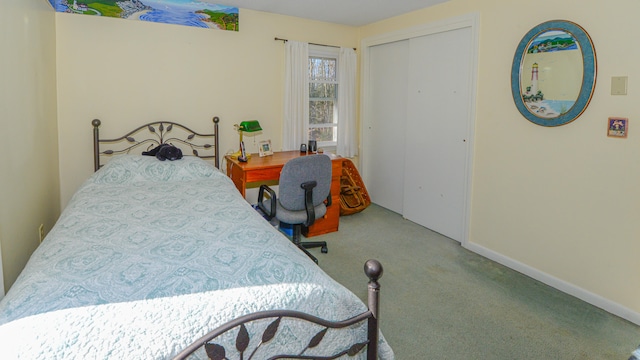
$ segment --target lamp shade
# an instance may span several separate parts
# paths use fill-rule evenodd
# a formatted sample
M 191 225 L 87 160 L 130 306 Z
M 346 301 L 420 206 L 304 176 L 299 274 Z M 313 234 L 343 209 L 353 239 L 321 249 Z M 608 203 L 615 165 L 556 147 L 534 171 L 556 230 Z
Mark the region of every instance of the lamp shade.
M 251 120 L 247 121 L 242 121 L 239 125 L 238 130 L 244 132 L 252 132 L 261 131 L 262 129 L 260 125 L 258 120 Z

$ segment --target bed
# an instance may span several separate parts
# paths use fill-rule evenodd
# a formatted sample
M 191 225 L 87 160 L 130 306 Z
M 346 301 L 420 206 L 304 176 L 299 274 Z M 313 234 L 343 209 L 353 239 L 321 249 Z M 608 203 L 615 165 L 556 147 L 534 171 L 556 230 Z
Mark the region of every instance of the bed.
M 225 333 L 214 339 L 217 349 L 226 349 L 228 358 L 250 358 L 243 355 L 230 355 L 242 337 L 254 359 L 265 359 L 274 354 L 294 354 L 303 358 L 333 358 L 358 344 L 369 344 L 368 349 L 358 352 L 353 358 L 374 358 L 366 351 L 373 348 L 380 359 L 394 359 L 393 352 L 377 328 L 377 296 L 382 269 L 371 270 L 372 262 L 367 262 L 371 303 L 368 307 L 354 294 L 328 276 L 244 200 L 228 177 L 218 170 L 217 118 L 214 118 L 214 133 L 201 135 L 178 123 L 162 122 L 146 124 L 119 138 L 102 140 L 99 135 L 100 120 L 93 120 L 95 173 L 82 184 L 0 304 L 0 358 L 51 359 L 165 359 L 177 356 L 196 358 L 217 358 L 209 352 L 214 334 Z M 138 155 L 165 142 L 180 146 L 185 156 L 177 161 L 161 161 L 154 157 Z M 279 330 L 265 342 L 264 336 L 277 321 Z M 365 320 L 353 325 L 345 325 L 344 320 Z M 321 320 L 318 325 L 302 320 Z M 142 131 L 151 135 L 140 138 Z

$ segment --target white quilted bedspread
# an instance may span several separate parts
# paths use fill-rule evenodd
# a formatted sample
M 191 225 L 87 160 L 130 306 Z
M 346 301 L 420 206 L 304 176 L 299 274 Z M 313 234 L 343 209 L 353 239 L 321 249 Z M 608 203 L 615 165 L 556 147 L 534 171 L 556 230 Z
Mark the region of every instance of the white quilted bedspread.
M 328 276 L 246 203 L 226 176 L 210 165 L 194 156 L 177 161 L 159 161 L 153 157 L 126 155 L 112 160 L 82 185 L 40 247 L 35 251 L 23 272 L 0 304 L 0 359 L 161 359 L 170 358 L 193 341 L 228 320 L 252 312 L 271 309 L 294 309 L 332 320 L 343 320 L 365 310 L 365 305 L 353 294 Z M 295 354 L 319 329 L 302 328 L 298 322 L 284 323 L 273 345 Z M 341 349 L 355 339 L 362 341 L 366 336 L 363 328 L 355 328 L 346 333 L 329 332 L 320 347 Z M 381 337 L 379 358 L 392 359 L 394 354 Z M 260 336 L 262 329 L 254 328 L 252 339 Z M 304 344 L 296 344 L 294 339 L 300 337 Z M 363 274 L 363 288 L 367 280 Z

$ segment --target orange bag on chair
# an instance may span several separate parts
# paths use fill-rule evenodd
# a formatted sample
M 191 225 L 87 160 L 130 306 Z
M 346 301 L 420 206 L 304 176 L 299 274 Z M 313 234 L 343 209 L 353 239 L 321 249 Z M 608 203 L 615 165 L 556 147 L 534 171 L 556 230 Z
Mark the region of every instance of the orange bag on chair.
M 361 211 L 370 205 L 371 202 L 369 196 L 362 180 L 356 168 L 351 160 L 345 159 L 342 165 L 342 173 L 340 181 L 341 188 L 340 193 L 340 215 L 350 215 Z

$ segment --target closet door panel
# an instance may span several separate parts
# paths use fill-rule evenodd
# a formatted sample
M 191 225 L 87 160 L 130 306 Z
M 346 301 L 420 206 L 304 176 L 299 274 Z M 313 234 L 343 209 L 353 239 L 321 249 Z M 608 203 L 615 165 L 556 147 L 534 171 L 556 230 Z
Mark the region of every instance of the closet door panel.
M 407 95 L 409 40 L 394 42 L 370 47 L 369 83 L 370 109 L 368 118 L 363 119 L 363 178 L 372 202 L 398 213 L 402 213 L 404 196 L 403 181 L 405 163 L 404 158 L 405 129 L 407 108 Z
M 465 206 L 467 137 L 470 111 L 470 65 L 471 33 L 470 28 L 463 28 L 410 39 L 410 45 L 405 159 L 403 217 L 458 241 L 463 239 Z

